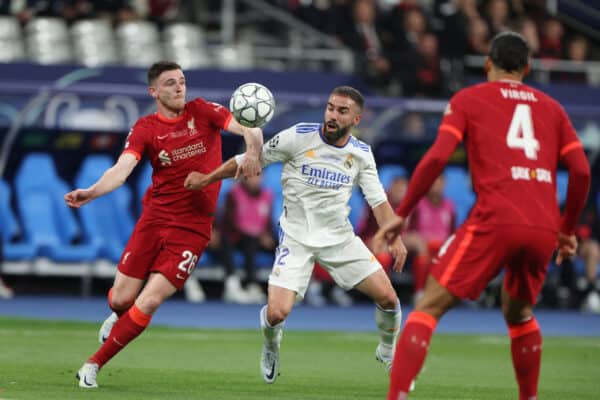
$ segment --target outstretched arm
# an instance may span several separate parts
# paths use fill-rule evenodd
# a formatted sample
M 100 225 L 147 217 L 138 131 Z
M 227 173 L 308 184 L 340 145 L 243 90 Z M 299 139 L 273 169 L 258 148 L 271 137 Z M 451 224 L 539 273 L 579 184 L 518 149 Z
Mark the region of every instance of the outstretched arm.
M 243 136 L 246 144 L 246 156 L 237 169 L 238 169 L 237 175 L 241 174 L 246 177 L 259 175 L 262 169 L 260 159 L 263 142 L 263 133 L 261 128 L 249 128 L 242 125 L 234 118 L 231 118 L 226 130 L 232 133 Z
M 114 190 L 123 185 L 127 178 L 131 173 L 138 162 L 135 156 L 130 153 L 123 153 L 112 167 L 106 170 L 97 182 L 86 189 L 77 189 L 66 194 L 64 198 L 68 206 L 74 208 L 78 208 L 96 198 L 104 195 Z
M 184 188 L 191 190 L 199 190 L 219 180 L 237 176 L 238 165 L 234 156 L 209 174 L 203 174 L 195 171 L 188 174 L 184 182 Z
M 566 153 L 562 155 L 561 160 L 567 167 L 569 172 L 569 176 L 565 209 L 561 221 L 560 230 L 558 240 L 558 250 L 556 258 L 556 262 L 559 266 L 565 258 L 571 257 L 576 254 L 578 244 L 574 233 L 576 224 L 584 207 L 589 190 L 591 177 L 589 164 L 583 149 L 578 142 L 576 146 Z

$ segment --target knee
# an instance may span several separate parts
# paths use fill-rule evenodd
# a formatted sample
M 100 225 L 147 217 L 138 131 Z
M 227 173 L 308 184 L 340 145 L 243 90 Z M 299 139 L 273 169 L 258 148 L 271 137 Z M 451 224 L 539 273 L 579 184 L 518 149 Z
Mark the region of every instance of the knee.
M 282 322 L 286 319 L 289 314 L 291 310 L 284 307 L 280 305 L 269 305 L 267 308 L 267 319 L 270 325 L 274 325 L 278 324 Z
M 508 304 L 504 303 L 502 307 L 504 318 L 507 324 L 512 325 L 516 325 L 521 323 L 529 319 L 533 316 L 533 311 L 531 306 L 526 305 L 520 306 L 516 306 L 512 304 Z
M 394 290 L 390 289 L 384 293 L 375 300 L 376 304 L 383 310 L 391 310 L 396 308 L 399 302 L 399 300 Z
M 126 310 L 134 304 L 135 298 L 119 292 L 113 290 L 110 297 L 109 301 L 109 305 L 112 310 L 118 310 L 116 311 Z
M 139 298 L 136 302 L 137 307 L 145 314 L 151 315 L 159 308 L 163 301 L 163 299 L 158 296 L 153 295 L 144 296 Z

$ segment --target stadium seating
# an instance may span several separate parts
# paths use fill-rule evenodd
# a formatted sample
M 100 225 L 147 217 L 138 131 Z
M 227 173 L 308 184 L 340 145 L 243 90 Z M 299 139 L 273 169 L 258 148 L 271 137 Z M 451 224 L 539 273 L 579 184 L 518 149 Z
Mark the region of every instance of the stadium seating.
M 184 69 L 205 68 L 211 66 L 211 58 L 207 49 L 205 33 L 199 25 L 188 23 L 173 23 L 164 28 L 163 35 L 165 52 L 168 59 L 176 60 Z
M 470 178 L 466 170 L 463 167 L 447 166 L 444 172 L 446 183 L 444 191 L 444 195 L 446 196 L 454 202 L 456 208 L 457 220 L 457 226 L 463 223 L 471 209 L 475 201 L 475 195 L 472 190 Z
M 25 239 L 37 247 L 39 256 L 47 257 L 53 261 L 70 263 L 92 261 L 98 256 L 98 247 L 94 244 L 82 242 L 82 234 L 74 215 L 64 201 L 63 196 L 69 191 L 69 187 L 60 179 L 55 170 L 53 161 L 49 155 L 40 153 L 31 153 L 25 157 L 19 168 L 15 177 L 15 185 L 18 201 L 18 210 L 23 226 Z
M 90 20 L 81 20 L 74 23 L 70 30 L 76 61 L 86 66 L 91 67 L 109 65 L 118 63 L 119 58 L 112 28 L 109 21 L 104 19 L 92 19 Z
M 378 171 L 379 177 L 382 184 L 385 190 L 387 190 L 391 184 L 394 179 L 398 177 L 404 177 L 408 178 L 408 174 L 406 170 L 403 166 L 399 165 L 391 164 L 387 164 L 380 167 Z
M 68 29 L 64 20 L 59 18 L 43 18 L 37 17 L 30 21 L 25 27 L 27 47 L 29 55 L 29 59 L 40 64 L 53 64 L 68 63 L 72 61 L 71 47 Z
M 131 212 L 131 190 L 126 184 L 118 189 L 99 198 L 79 209 L 83 229 L 86 237 L 100 249 L 99 256 L 117 263 L 133 229 L 134 223 L 134 218 Z M 91 155 L 84 160 L 75 180 L 75 186 L 84 188 L 89 186 L 98 180 L 105 170 L 113 166 L 113 158 L 107 155 Z
M 161 42 L 160 35 L 156 25 L 147 21 L 130 21 L 120 24 L 115 32 L 121 47 L 122 64 L 129 66 L 134 66 L 146 68 L 157 60 L 164 59 L 161 46 L 157 45 Z
M 17 18 L 6 16 L 0 16 L 0 62 L 11 62 L 20 61 L 25 58 L 25 53 L 23 39 L 22 41 L 21 29 Z
M 16 240 L 21 238 L 21 229 L 11 207 L 11 191 L 10 187 L 4 180 L 0 180 L 0 238 L 3 242 L 3 255 L 4 259 L 11 261 L 32 260 L 36 255 L 36 247 L 31 243 Z

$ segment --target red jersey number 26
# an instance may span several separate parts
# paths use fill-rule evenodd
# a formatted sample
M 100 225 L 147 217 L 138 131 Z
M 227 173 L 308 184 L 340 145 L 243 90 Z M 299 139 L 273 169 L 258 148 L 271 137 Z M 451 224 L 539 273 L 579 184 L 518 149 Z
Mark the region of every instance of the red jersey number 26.
M 535 138 L 531 114 L 531 107 L 527 104 L 517 104 L 511 120 L 510 126 L 507 133 L 506 142 L 509 148 L 523 150 L 525 155 L 528 159 L 535 160 L 537 159 L 537 153 L 540 149 L 539 141 Z

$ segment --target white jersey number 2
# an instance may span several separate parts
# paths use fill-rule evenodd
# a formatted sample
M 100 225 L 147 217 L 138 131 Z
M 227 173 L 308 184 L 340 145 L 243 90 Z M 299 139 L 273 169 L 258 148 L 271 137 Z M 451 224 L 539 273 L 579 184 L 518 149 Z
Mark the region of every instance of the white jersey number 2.
M 531 109 L 529 105 L 525 104 L 518 104 L 515 109 L 507 135 L 506 141 L 509 148 L 518 149 L 522 149 L 528 159 L 535 160 L 537 159 L 537 153 L 540 148 L 539 141 L 535 138 L 531 114 Z

